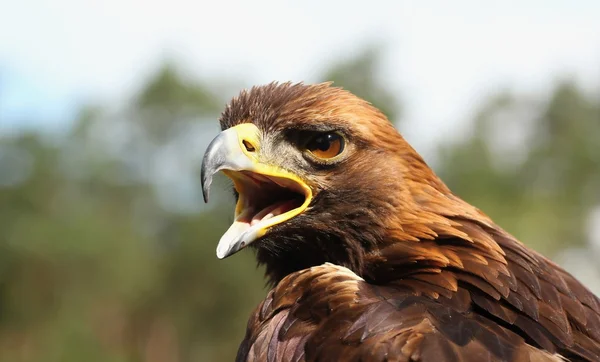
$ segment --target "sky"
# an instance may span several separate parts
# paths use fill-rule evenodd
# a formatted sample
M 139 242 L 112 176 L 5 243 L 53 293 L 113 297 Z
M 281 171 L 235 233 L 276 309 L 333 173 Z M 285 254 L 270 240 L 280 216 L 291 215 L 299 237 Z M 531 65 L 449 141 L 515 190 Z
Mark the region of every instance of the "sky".
M 404 106 L 405 136 L 420 150 L 462 127 L 482 99 L 500 90 L 511 89 L 528 94 L 548 92 L 552 84 L 562 77 L 575 77 L 591 91 L 597 91 L 600 83 L 600 2 L 596 0 L 579 1 L 533 0 L 489 2 L 459 0 L 447 1 L 270 1 L 109 0 L 95 1 L 63 0 L 0 0 L 0 133 L 23 126 L 49 128 L 64 127 L 80 105 L 90 102 L 100 103 L 126 99 L 165 57 L 178 59 L 189 69 L 208 80 L 223 77 L 242 81 L 245 86 L 273 81 L 316 81 L 327 65 L 355 54 L 368 42 L 377 41 L 387 45 L 382 72 L 385 82 L 398 93 Z

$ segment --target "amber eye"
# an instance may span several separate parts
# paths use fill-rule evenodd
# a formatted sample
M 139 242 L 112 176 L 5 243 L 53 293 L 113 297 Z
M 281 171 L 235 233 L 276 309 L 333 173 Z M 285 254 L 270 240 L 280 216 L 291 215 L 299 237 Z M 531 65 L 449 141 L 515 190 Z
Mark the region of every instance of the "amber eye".
M 340 154 L 344 149 L 344 138 L 340 135 L 336 133 L 323 133 L 325 134 L 320 134 L 310 140 L 307 145 L 306 148 L 315 156 L 322 159 L 329 159 L 334 157 Z

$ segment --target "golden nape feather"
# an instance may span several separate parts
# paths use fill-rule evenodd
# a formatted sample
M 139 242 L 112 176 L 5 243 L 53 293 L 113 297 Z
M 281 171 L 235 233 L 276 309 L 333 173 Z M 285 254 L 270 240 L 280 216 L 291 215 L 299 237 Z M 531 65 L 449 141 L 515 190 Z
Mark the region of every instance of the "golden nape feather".
M 258 262 L 265 265 L 266 275 L 273 288 L 251 316 L 238 353 L 237 361 L 533 361 L 600 361 L 600 300 L 567 272 L 515 239 L 476 208 L 453 194 L 376 108 L 348 92 L 327 84 L 269 84 L 243 92 L 228 105 L 221 118 L 222 131 L 209 146 L 202 165 L 202 182 L 206 200 L 213 173 L 222 171 L 233 181 L 237 203 L 234 222 L 218 243 L 217 256 L 223 259 L 248 246 L 255 249 Z

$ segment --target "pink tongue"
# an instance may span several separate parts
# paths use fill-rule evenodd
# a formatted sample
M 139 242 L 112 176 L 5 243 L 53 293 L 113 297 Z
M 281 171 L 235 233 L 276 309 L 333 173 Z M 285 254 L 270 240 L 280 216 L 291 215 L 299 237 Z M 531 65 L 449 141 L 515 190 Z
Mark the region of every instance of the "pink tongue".
M 279 215 L 292 209 L 297 200 L 288 200 L 286 201 L 281 201 L 272 205 L 267 206 L 259 212 L 254 216 L 252 217 L 251 224 L 252 226 L 261 221 L 269 219 L 275 216 Z

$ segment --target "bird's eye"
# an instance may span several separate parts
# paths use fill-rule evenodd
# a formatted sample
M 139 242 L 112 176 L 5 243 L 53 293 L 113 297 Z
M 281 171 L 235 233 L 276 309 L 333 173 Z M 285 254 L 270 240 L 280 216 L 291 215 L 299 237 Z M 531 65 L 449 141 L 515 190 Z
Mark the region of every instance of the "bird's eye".
M 307 150 L 315 156 L 322 159 L 330 159 L 341 154 L 344 149 L 344 138 L 340 135 L 336 133 L 330 132 L 317 135 L 308 142 L 306 146 Z

